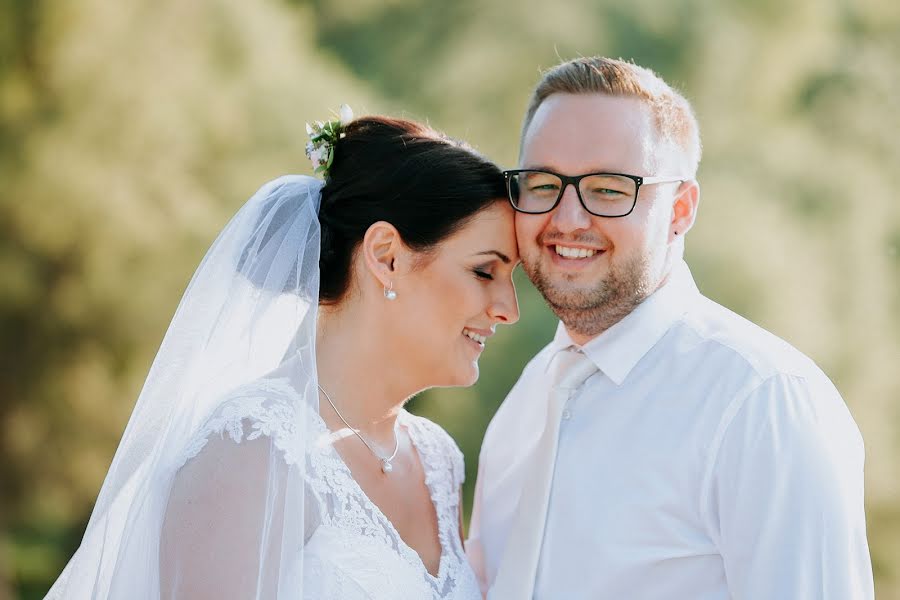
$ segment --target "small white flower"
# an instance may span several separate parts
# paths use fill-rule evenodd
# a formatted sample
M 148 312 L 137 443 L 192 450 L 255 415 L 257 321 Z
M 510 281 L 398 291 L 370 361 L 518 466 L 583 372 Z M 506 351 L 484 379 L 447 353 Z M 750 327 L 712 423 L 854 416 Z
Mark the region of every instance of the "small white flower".
M 307 122 L 305 125 L 307 135 L 312 136 L 314 133 L 314 131 L 311 125 Z
M 347 125 L 354 119 L 353 112 L 350 106 L 346 104 L 341 104 L 339 111 L 340 123 L 343 125 Z

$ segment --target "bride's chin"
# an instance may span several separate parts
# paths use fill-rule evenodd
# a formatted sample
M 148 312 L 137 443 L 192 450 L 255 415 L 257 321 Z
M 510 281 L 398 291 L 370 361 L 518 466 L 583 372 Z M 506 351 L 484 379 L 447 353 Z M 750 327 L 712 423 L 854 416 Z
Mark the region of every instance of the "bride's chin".
M 471 363 L 444 377 L 444 381 L 433 387 L 469 387 L 475 384 L 479 377 L 479 369 L 477 364 L 471 364 Z
M 462 387 L 469 387 L 473 385 L 478 381 L 480 373 L 478 363 L 474 362 L 469 365 L 469 372 L 465 376 L 461 378 L 464 381 L 456 385 Z

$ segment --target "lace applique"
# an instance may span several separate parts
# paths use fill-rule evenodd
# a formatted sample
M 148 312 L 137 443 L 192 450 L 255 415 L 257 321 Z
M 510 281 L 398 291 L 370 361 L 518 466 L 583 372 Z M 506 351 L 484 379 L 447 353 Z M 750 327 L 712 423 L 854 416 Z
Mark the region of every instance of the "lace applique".
M 204 448 L 213 434 L 223 435 L 227 433 L 232 441 L 239 444 L 243 439 L 254 440 L 263 435 L 270 437 L 281 452 L 287 464 L 296 465 L 302 460 L 303 453 L 302 432 L 297 432 L 298 417 L 297 413 L 300 400 L 296 392 L 285 379 L 262 379 L 233 390 L 226 401 L 221 404 L 192 439 L 184 451 L 178 465 L 182 466 Z

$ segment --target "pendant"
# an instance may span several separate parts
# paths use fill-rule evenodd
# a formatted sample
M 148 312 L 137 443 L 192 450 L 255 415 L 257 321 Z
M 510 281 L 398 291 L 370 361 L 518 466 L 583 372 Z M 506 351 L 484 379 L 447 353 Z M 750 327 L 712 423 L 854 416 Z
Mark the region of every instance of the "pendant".
M 393 471 L 393 467 L 389 459 L 382 459 L 382 469 L 383 473 L 388 474 L 392 472 Z

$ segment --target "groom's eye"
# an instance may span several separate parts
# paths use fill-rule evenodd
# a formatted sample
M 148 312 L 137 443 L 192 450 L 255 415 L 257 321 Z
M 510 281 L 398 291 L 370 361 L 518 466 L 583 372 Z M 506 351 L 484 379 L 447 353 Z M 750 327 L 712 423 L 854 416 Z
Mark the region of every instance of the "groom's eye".
M 473 273 L 479 278 L 487 280 L 494 280 L 493 275 L 484 271 L 480 269 L 476 268 L 477 269 L 473 269 Z
M 607 188 L 597 188 L 591 190 L 591 194 L 596 195 L 607 195 L 605 196 L 614 195 L 620 195 L 624 193 L 618 190 Z
M 542 173 L 530 173 L 524 177 L 525 187 L 530 191 L 559 190 L 560 181 L 554 176 Z

